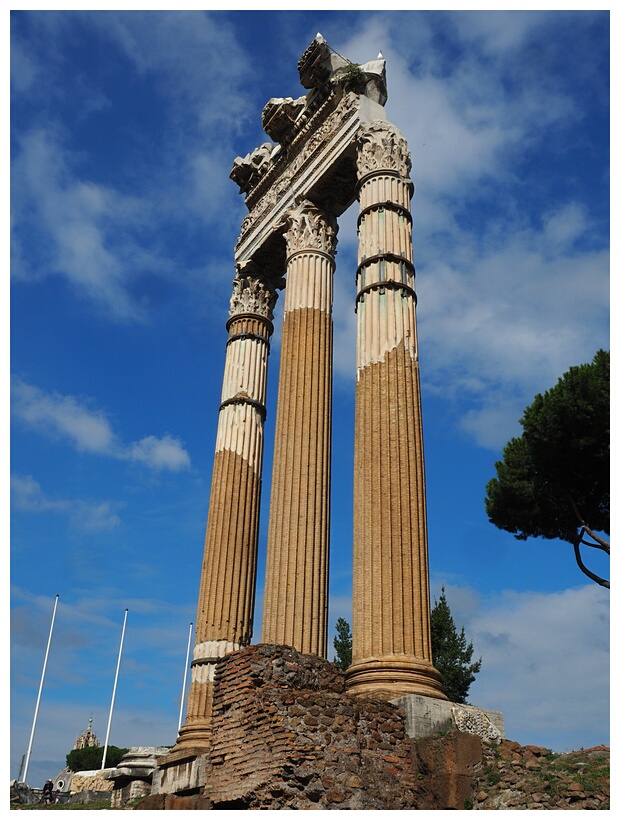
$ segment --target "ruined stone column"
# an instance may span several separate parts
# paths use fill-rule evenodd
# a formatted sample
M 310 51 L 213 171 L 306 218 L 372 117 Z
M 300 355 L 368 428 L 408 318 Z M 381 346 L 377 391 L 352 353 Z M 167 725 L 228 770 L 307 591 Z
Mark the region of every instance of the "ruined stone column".
M 346 677 L 352 694 L 393 698 L 410 693 L 445 699 L 437 670 L 432 666 L 430 632 L 430 607 L 424 463 L 416 319 L 416 304 L 409 204 L 414 189 L 408 175 L 411 165 L 406 141 L 392 124 L 377 121 L 369 124 L 358 136 L 359 260 L 357 275 L 357 374 L 355 432 L 353 599 L 353 658 Z
M 270 510 L 263 619 L 262 642 L 292 646 L 302 652 L 326 656 L 329 546 L 332 364 L 332 285 L 337 227 L 335 219 L 305 200 L 286 215 L 284 235 L 287 249 L 287 270 Z
M 234 280 L 227 329 L 229 333 L 217 434 L 196 626 L 196 635 L 192 666 L 192 678 L 185 724 L 180 731 L 176 748 L 193 747 L 208 747 L 211 733 L 212 682 L 217 659 L 250 643 L 253 620 L 263 445 L 269 340 L 273 331 L 273 309 L 277 296 L 272 281 L 267 280 L 250 261 L 242 266 Z

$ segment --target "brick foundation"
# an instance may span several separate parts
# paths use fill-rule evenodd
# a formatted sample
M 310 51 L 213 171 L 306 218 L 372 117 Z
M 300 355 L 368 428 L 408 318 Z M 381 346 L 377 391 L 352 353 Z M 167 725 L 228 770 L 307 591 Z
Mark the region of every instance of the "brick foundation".
M 219 661 L 214 684 L 212 749 L 206 759 L 205 784 L 199 795 L 185 798 L 188 808 L 237 809 L 336 809 L 340 810 L 385 809 L 397 810 L 423 808 L 438 802 L 437 808 L 460 808 L 476 765 L 482 760 L 481 739 L 459 733 L 435 740 L 436 745 L 419 755 L 416 743 L 406 735 L 404 712 L 387 701 L 355 698 L 345 693 L 344 675 L 334 664 L 312 655 L 304 655 L 291 648 L 264 644 L 234 652 Z M 170 809 L 179 807 L 171 794 L 151 796 L 140 804 L 141 808 Z M 449 742 L 451 767 L 439 777 L 434 768 L 445 742 Z M 420 778 L 423 771 L 433 776 Z

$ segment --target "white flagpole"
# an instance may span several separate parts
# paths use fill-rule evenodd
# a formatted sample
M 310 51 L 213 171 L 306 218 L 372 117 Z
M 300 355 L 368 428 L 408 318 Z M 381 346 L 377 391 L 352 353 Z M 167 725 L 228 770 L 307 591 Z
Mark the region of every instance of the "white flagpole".
M 192 633 L 193 623 L 190 623 L 189 630 L 185 667 L 183 681 L 182 693 L 180 710 L 178 726 L 178 732 L 181 728 L 185 698 L 186 683 L 191 641 L 191 637 Z
M 36 704 L 34 716 L 26 759 L 22 782 L 26 782 L 27 773 L 29 764 L 35 731 L 38 713 L 49 653 L 51 643 L 54 624 L 59 596 L 56 595 L 50 629 L 41 677 Z
M 117 684 L 121 660 L 128 610 L 126 608 L 124 619 L 119 651 L 113 690 L 106 735 L 101 768 L 103 770 L 105 766 L 111 724 L 114 704 Z

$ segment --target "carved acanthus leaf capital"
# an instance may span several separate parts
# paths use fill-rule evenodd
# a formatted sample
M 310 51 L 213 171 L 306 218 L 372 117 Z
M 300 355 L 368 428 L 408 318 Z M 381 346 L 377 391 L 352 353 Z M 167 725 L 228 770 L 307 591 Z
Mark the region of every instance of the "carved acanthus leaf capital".
M 319 250 L 330 255 L 334 254 L 336 246 L 338 227 L 335 217 L 307 200 L 305 200 L 287 213 L 284 219 L 285 230 L 283 235 L 287 245 L 287 254 L 291 254 L 302 250 Z
M 370 173 L 384 169 L 398 172 L 403 177 L 408 177 L 411 169 L 411 160 L 407 143 L 400 131 L 392 124 L 385 121 L 376 120 L 369 123 L 359 134 L 357 138 L 358 152 L 358 175 L 359 179 Z
M 244 313 L 257 314 L 265 317 L 271 321 L 273 317 L 273 312 L 278 296 L 276 289 L 278 283 L 270 281 L 264 276 L 256 271 L 256 267 L 251 261 L 239 266 L 237 275 L 233 281 L 233 291 L 230 301 L 229 317 Z

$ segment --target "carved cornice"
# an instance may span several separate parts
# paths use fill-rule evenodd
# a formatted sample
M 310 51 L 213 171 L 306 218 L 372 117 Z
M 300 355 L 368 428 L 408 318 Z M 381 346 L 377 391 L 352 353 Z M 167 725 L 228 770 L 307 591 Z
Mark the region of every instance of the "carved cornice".
M 303 169 L 331 134 L 336 132 L 341 124 L 355 113 L 355 95 L 351 94 L 342 99 L 338 88 L 334 88 L 329 96 L 314 110 L 309 109 L 296 125 L 296 133 L 289 145 L 285 155 L 281 153 L 272 154 L 272 162 L 245 200 L 251 214 L 258 211 L 262 211 L 269 202 L 278 198 L 273 195 L 275 189 L 281 189 L 283 184 L 289 184 Z
M 411 159 L 407 143 L 400 131 L 392 123 L 377 120 L 367 124 L 357 135 L 358 160 L 357 164 L 358 180 L 372 173 L 383 170 L 394 171 L 402 177 L 408 177 L 411 170 Z
M 288 256 L 303 250 L 319 250 L 333 257 L 336 245 L 336 239 L 338 228 L 336 220 L 333 216 L 306 200 L 287 213 L 284 221 L 285 229 L 283 236 L 286 242 Z
M 264 107 L 262 121 L 265 132 L 279 144 L 265 143 L 243 158 L 236 157 L 230 176 L 239 186 L 249 212 L 243 221 L 235 252 L 237 262 L 254 259 L 260 263 L 282 252 L 281 231 L 285 214 L 303 199 L 308 199 L 339 216 L 355 199 L 357 133 L 369 123 L 385 120 L 384 106 L 387 96 L 384 60 L 380 54 L 376 59 L 363 65 L 355 64 L 336 53 L 318 33 L 299 61 L 300 82 L 310 93 L 301 97 L 272 98 Z M 383 136 L 386 141 L 385 151 L 399 150 L 400 145 L 395 132 L 387 131 Z M 405 145 L 396 166 L 406 176 L 407 149 Z M 379 135 L 375 135 L 375 143 L 359 153 L 377 153 Z
M 291 128 L 283 145 L 263 144 L 243 158 L 236 157 L 229 177 L 240 187 L 240 193 L 246 194 L 246 204 L 250 212 L 269 187 L 273 185 L 274 179 L 287 165 L 291 163 L 302 148 L 309 131 L 317 129 L 325 119 L 337 106 L 342 96 L 342 89 L 338 86 L 331 86 L 320 93 L 316 92 L 310 100 L 286 98 L 269 100 L 263 111 L 263 126 L 268 125 L 273 120 L 282 120 L 283 116 L 291 121 Z M 299 107 L 303 101 L 301 111 Z
M 319 108 L 311 119 L 306 120 L 289 147 L 286 159 L 278 157 L 270 163 L 269 167 L 256 186 L 246 198 L 246 204 L 252 209 L 242 222 L 238 245 L 242 243 L 255 225 L 288 193 L 299 188 L 298 182 L 303 176 L 312 162 L 344 125 L 356 115 L 358 108 L 358 99 L 355 94 L 348 94 L 342 97 L 334 92 Z

